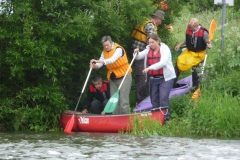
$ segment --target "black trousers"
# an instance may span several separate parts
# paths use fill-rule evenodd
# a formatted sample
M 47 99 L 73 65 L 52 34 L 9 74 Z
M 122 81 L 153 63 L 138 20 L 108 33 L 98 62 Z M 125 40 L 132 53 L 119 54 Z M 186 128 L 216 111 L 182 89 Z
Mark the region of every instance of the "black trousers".
M 136 104 L 137 104 L 144 100 L 149 94 L 148 89 L 148 85 L 146 77 L 146 74 L 142 73 L 142 72 L 144 69 L 144 59 L 140 60 L 135 60 L 133 64 L 133 68 L 135 75 L 135 81 L 136 97 Z M 128 51 L 131 59 L 132 61 L 133 56 L 134 48 L 130 48 Z
M 105 99 L 103 103 L 98 100 L 93 100 L 91 103 L 91 105 L 92 113 L 97 114 L 101 114 L 101 113 L 104 109 L 105 105 L 106 105 L 108 101 L 106 98 L 106 101 Z

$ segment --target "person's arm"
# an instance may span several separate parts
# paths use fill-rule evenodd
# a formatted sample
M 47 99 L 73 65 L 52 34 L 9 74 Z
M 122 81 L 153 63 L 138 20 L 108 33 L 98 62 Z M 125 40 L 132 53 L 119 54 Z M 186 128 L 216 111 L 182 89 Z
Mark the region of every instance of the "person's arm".
M 136 60 L 141 60 L 141 59 L 144 59 L 147 53 L 147 55 L 150 49 L 150 47 L 148 46 L 146 47 L 146 49 L 143 50 L 143 51 L 139 52 L 139 49 L 138 48 L 134 49 L 134 53 L 133 54 L 137 53 L 137 55 L 136 58 L 135 58 Z M 138 53 L 137 52 L 138 52 Z M 133 55 L 134 56 L 134 55 Z
M 96 64 L 92 67 L 96 69 L 102 67 L 104 65 L 111 64 L 115 62 L 116 60 L 122 56 L 123 56 L 124 52 L 123 54 L 123 49 L 119 47 L 119 48 L 116 49 L 115 52 L 112 57 L 108 58 L 109 59 L 104 59 L 104 55 L 102 54 L 99 60 L 93 59 L 89 62 L 91 63 L 92 62 L 96 62 Z
M 90 67 L 94 69 L 98 69 L 102 67 L 104 63 L 103 59 L 104 61 L 104 56 L 102 51 L 100 58 L 98 59 L 100 60 L 92 59 L 90 61 Z
M 85 106 L 84 104 L 82 113 L 85 114 L 87 113 L 91 105 L 92 100 L 93 102 L 94 97 L 93 93 L 92 93 L 89 91 L 88 91 L 86 100 L 85 101 Z
M 147 23 L 144 28 L 144 29 L 147 34 L 147 40 L 148 38 L 151 34 L 157 34 L 157 31 L 155 30 L 154 25 L 153 23 Z M 146 43 L 147 43 L 147 42 L 146 41 Z
M 209 35 L 207 31 L 204 31 L 203 38 L 203 39 L 209 49 L 210 48 L 212 47 L 210 40 L 209 42 Z
M 175 51 L 178 51 L 180 47 L 186 44 L 186 40 L 184 40 L 184 41 L 180 43 L 176 46 L 175 47 Z
M 122 48 L 120 47 L 116 49 L 112 57 L 111 57 L 107 59 L 105 59 L 103 60 L 105 65 L 112 64 L 113 63 L 118 59 L 123 56 L 124 53 L 122 52 L 124 52 Z
M 107 87 L 106 98 L 109 99 L 110 99 L 110 83 L 107 83 Z

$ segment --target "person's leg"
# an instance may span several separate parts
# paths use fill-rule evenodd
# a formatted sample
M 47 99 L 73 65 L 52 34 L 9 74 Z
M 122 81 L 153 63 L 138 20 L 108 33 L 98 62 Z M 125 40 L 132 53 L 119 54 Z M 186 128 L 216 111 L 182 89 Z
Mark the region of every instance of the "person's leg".
M 200 80 L 201 77 L 199 76 L 201 71 L 202 71 L 200 68 L 200 67 L 203 63 L 203 61 L 201 62 L 196 66 L 192 68 L 193 72 L 192 70 L 192 83 L 193 85 L 192 92 L 195 92 L 198 88 L 201 81 Z
M 108 99 L 105 99 L 103 102 L 103 109 L 105 107 L 108 101 Z
M 159 86 L 158 88 L 159 84 L 159 80 L 161 79 L 156 79 L 151 77 L 150 80 L 150 93 L 151 101 L 153 108 L 158 108 L 160 107 L 159 98 Z
M 92 113 L 97 114 L 101 114 L 103 106 L 103 104 L 98 100 L 93 100 L 91 103 L 91 105 Z
M 136 75 L 136 80 L 135 78 L 136 86 L 136 102 L 137 104 L 141 102 L 143 100 L 148 96 L 148 91 L 146 77 L 145 75 Z
M 142 72 L 144 69 L 144 59 L 140 60 L 138 60 L 134 61 L 134 65 L 135 77 L 135 81 L 136 97 L 136 102 L 137 104 L 141 102 L 143 99 L 147 97 L 148 96 L 144 96 L 147 94 L 146 85 L 147 85 L 146 80 L 146 75 L 143 73 Z
M 199 84 L 199 80 L 197 79 L 199 79 L 197 71 L 195 67 L 193 67 L 192 72 L 192 84 L 193 82 L 192 92 L 193 92 L 197 89 Z
M 133 56 L 134 48 L 132 48 L 132 47 L 128 49 L 127 55 L 129 58 L 129 60 L 132 60 Z
M 198 65 L 192 68 L 192 82 L 193 86 L 191 91 L 192 91 L 193 94 L 198 88 L 200 83 L 200 78 L 202 77 L 199 76 L 201 69 L 198 67 L 204 62 L 200 62 Z
M 173 88 L 177 88 L 178 87 L 177 83 L 179 75 L 180 75 L 180 71 L 177 65 L 177 63 L 174 68 L 175 70 L 176 78 L 174 80 L 173 84 Z
M 118 105 L 119 103 L 119 109 L 114 111 L 113 114 L 126 114 L 130 113 L 130 109 L 129 96 L 132 84 L 132 75 L 130 74 L 128 74 L 125 79 L 120 89 L 119 96 L 119 100 Z M 120 86 L 120 84 L 123 79 L 120 79 L 118 83 L 119 83 Z
M 169 95 L 172 88 L 172 87 L 174 80 L 174 79 L 166 81 L 163 79 L 161 79 L 159 88 L 159 92 L 160 96 L 159 95 L 160 101 L 160 106 L 164 107 L 165 106 L 169 106 Z
M 110 93 L 111 97 L 110 98 L 117 92 L 119 85 L 121 81 L 117 80 L 111 80 L 110 78 Z M 119 102 L 118 102 L 116 107 L 113 113 L 114 114 L 118 114 L 120 111 L 120 107 Z
M 165 121 L 170 120 L 170 107 L 169 96 L 172 86 L 174 82 L 174 79 L 167 81 L 166 82 L 163 78 L 163 80 L 161 80 L 160 89 L 159 88 L 160 100 L 160 107 L 168 108 L 167 111 L 167 113 L 165 117 Z

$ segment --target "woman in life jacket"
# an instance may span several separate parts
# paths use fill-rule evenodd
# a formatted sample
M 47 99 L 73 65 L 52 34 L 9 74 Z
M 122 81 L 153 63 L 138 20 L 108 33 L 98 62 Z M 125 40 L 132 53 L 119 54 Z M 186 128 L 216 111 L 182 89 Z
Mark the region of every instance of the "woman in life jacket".
M 199 20 L 195 18 L 191 18 L 188 23 L 188 27 L 187 27 L 185 35 L 185 39 L 175 47 L 175 51 L 178 51 L 180 47 L 185 46 L 186 44 L 186 49 L 179 55 L 177 59 L 177 63 L 175 67 L 176 76 L 177 78 L 175 79 L 173 87 L 176 88 L 178 87 L 177 82 L 179 76 L 181 72 L 187 71 L 191 69 L 192 69 L 192 86 L 193 84 L 192 92 L 196 92 L 194 91 L 199 88 L 200 81 L 199 70 L 200 65 L 204 60 L 206 53 L 206 47 L 211 48 L 212 46 L 209 40 L 209 31 L 199 23 Z
M 136 60 L 144 59 L 144 68 L 145 68 L 142 72 L 149 76 L 150 96 L 153 109 L 160 108 L 167 108 L 168 110 L 167 114 L 165 117 L 165 121 L 170 119 L 169 96 L 174 80 L 176 77 L 174 69 L 172 62 L 172 57 L 171 52 L 169 48 L 166 44 L 162 43 L 160 38 L 155 34 L 153 34 L 149 36 L 148 45 L 145 50 L 139 52 L 137 56 L 136 55 Z M 139 50 L 137 47 L 134 51 L 134 53 L 138 52 Z

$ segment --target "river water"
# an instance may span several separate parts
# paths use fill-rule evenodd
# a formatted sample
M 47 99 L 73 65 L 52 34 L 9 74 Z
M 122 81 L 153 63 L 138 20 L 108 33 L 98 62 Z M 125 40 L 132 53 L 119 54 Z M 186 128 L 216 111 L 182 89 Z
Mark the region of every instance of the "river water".
M 155 136 L 151 137 L 137 136 L 118 134 L 87 133 L 81 133 L 67 134 L 63 132 L 0 132 L 0 159 L 24 159 L 28 160 L 35 159 L 50 159 L 54 160 L 67 159 L 72 160 L 70 159 L 107 160 L 133 160 L 138 159 L 143 160 L 147 159 L 152 160 L 158 159 L 163 160 L 222 160 L 226 159 L 233 160 L 240 160 L 240 140 L 201 139 L 172 137 L 159 137 Z

